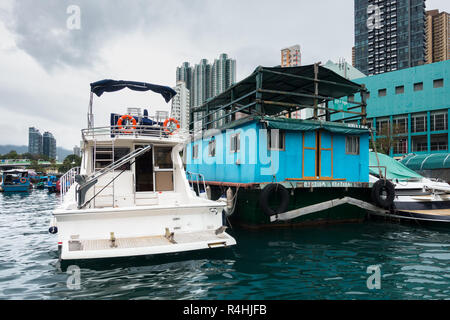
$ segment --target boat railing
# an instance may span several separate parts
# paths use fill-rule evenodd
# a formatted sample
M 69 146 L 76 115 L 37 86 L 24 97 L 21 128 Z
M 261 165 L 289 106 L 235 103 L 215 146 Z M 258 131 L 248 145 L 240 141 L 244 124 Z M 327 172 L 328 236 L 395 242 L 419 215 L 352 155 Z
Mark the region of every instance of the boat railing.
M 158 125 L 124 125 L 120 126 L 116 125 L 111 126 L 97 127 L 82 129 L 82 134 L 83 140 L 88 139 L 92 139 L 101 137 L 105 138 L 128 137 L 150 137 L 165 138 L 169 139 L 175 137 L 183 137 L 189 135 L 189 131 L 184 129 L 179 129 L 172 132 L 170 128 Z
M 60 186 L 61 202 L 63 202 L 64 195 L 66 194 L 70 187 L 75 181 L 75 176 L 79 174 L 80 172 L 80 167 L 75 167 L 73 168 L 72 168 L 63 175 L 60 179 Z
M 369 168 L 376 168 L 378 169 L 380 174 L 381 174 L 381 169 L 385 170 L 384 171 L 384 175 L 381 177 L 379 178 L 383 178 L 385 179 L 387 175 L 387 167 L 385 166 L 369 166 Z
M 206 191 L 206 184 L 205 179 L 203 174 L 199 173 L 195 173 L 188 171 L 186 173 L 188 180 L 189 183 L 192 190 L 195 191 L 194 183 L 195 184 L 196 182 L 197 188 L 197 192 L 200 197 L 202 193 L 200 187 L 201 183 L 203 185 L 203 189 L 205 193 Z

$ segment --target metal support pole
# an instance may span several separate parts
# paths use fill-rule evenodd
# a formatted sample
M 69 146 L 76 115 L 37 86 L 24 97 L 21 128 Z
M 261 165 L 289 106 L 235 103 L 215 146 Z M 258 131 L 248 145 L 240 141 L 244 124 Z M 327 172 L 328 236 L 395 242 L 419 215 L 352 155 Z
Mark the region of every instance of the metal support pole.
M 258 91 L 258 89 L 262 89 L 263 78 L 263 74 L 260 67 L 256 76 L 256 102 L 257 100 L 256 107 L 256 111 L 261 114 L 263 110 L 262 101 L 262 92 Z
M 91 90 L 90 94 L 90 98 L 88 110 L 88 128 L 93 128 L 94 126 L 94 120 L 92 107 L 93 105 L 93 93 Z
M 366 109 L 367 105 L 366 100 L 366 96 L 367 92 L 365 84 L 362 84 L 361 87 L 362 88 L 360 92 L 361 92 L 361 109 L 362 117 L 361 121 L 362 125 L 366 125 L 367 123 L 367 116 Z
M 314 96 L 315 94 L 314 101 L 314 117 L 313 115 L 314 120 L 318 120 L 318 104 L 317 97 L 319 93 L 318 85 L 318 75 L 320 62 L 314 64 Z

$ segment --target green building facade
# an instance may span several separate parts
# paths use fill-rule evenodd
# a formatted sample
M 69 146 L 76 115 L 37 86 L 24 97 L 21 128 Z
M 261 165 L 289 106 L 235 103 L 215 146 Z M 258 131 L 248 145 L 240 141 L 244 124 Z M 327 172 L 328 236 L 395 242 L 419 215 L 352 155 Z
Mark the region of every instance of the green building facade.
M 352 80 L 357 83 L 365 84 L 369 94 L 367 100 L 367 112 L 368 124 L 373 130 L 376 139 L 388 135 L 393 138 L 394 144 L 390 151 L 390 156 L 400 156 L 410 153 L 430 153 L 449 152 L 450 136 L 448 122 L 450 107 L 450 60 L 434 63 Z M 347 108 L 349 104 L 344 101 L 339 101 L 333 106 L 337 109 Z M 349 96 L 347 100 L 361 101 L 359 96 Z M 332 119 L 345 119 L 342 114 L 335 114 Z

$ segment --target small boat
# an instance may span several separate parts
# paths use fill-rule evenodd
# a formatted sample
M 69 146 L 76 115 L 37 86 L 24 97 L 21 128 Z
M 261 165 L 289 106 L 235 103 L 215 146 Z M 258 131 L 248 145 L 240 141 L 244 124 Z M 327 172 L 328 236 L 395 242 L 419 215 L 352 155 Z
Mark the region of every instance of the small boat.
M 57 191 L 57 187 L 58 177 L 55 175 L 50 175 L 49 177 L 48 175 L 47 186 L 46 185 L 48 192 L 52 193 L 56 193 Z
M 30 181 L 27 170 L 17 169 L 13 169 L 11 170 L 7 170 L 2 172 L 2 179 L 1 188 L 3 192 L 28 192 L 31 186 Z
M 91 96 L 88 115 L 88 128 L 82 130 L 83 152 L 81 167 L 73 168 L 60 178 L 61 203 L 53 212 L 53 217 L 49 232 L 57 234 L 60 260 L 94 259 L 152 255 L 174 253 L 205 249 L 228 247 L 236 244 L 236 240 L 225 232 L 224 219 L 224 204 L 198 197 L 189 185 L 180 155 L 184 144 L 189 135 L 181 131 L 176 121 L 169 119 L 163 123 L 149 117 L 146 111 L 142 113 L 140 108 L 128 108 L 127 113 L 121 116 L 112 113 L 110 126 L 94 127 L 92 109 L 93 94 L 100 96 L 105 92 L 117 91 L 126 88 L 138 91 L 150 90 L 162 95 L 168 103 L 177 92 L 168 87 L 139 82 L 104 80 L 91 84 Z
M 35 189 L 45 189 L 47 186 L 48 180 L 48 176 L 40 176 L 39 179 L 35 185 Z
M 443 225 L 450 226 L 450 186 L 447 182 L 426 178 L 408 168 L 400 162 L 386 155 L 378 153 L 370 152 L 370 181 L 373 182 L 380 180 L 380 175 L 391 181 L 395 189 L 395 195 L 392 206 L 389 211 L 383 212 L 371 212 L 372 215 L 420 224 Z

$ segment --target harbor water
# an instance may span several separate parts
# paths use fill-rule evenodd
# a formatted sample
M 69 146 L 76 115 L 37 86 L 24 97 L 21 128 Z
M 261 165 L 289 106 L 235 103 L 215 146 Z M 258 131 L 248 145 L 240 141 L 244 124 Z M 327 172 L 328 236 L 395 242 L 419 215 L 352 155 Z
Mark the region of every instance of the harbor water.
M 237 240 L 237 247 L 158 257 L 147 257 L 79 263 L 79 283 L 74 286 L 70 279 L 74 266 L 61 265 L 58 261 L 57 236 L 47 233 L 52 210 L 59 203 L 59 196 L 43 190 L 34 190 L 29 193 L 0 194 L 0 299 L 275 299 L 450 299 L 450 251 L 449 230 L 422 227 L 418 225 L 402 225 L 393 223 L 369 221 L 363 223 L 298 229 L 249 231 L 232 228 L 229 233 Z M 378 287 L 369 288 L 378 271 L 379 277 Z

